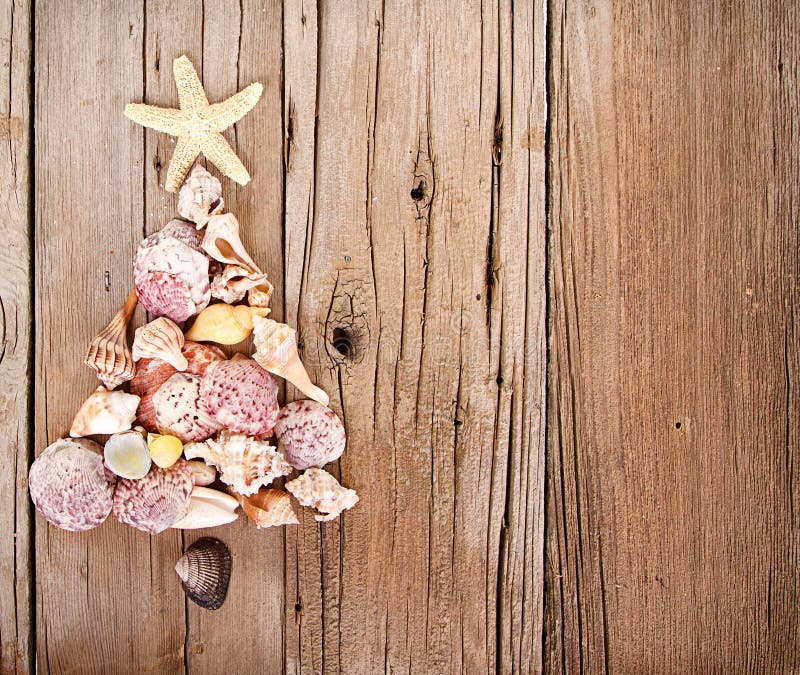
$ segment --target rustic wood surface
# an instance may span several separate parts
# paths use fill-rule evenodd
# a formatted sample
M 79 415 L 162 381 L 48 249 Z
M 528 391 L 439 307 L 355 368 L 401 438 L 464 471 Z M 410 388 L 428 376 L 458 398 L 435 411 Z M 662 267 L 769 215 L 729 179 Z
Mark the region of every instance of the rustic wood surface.
M 792 672 L 800 667 L 797 483 L 798 269 L 798 8 L 790 1 L 626 4 L 618 1 L 355 2 L 187 0 L 118 2 L 0 0 L 0 230 L 4 237 L 0 281 L 0 454 L 8 471 L 0 481 L 0 663 L 1 672 L 288 672 Z M 130 259 L 139 241 L 176 215 L 176 198 L 162 189 L 174 142 L 122 117 L 127 101 L 175 105 L 172 60 L 185 52 L 195 64 L 213 101 L 256 81 L 265 84 L 263 101 L 226 136 L 254 177 L 244 189 L 223 180 L 225 203 L 241 220 L 244 242 L 276 283 L 272 316 L 297 326 L 304 360 L 348 428 L 348 449 L 331 471 L 362 496 L 359 506 L 324 526 L 304 512 L 299 527 L 259 532 L 241 520 L 224 529 L 148 536 L 113 521 L 87 533 L 64 533 L 33 514 L 26 490 L 27 465 L 46 445 L 67 432 L 72 416 L 97 381 L 82 362 L 87 343 L 121 305 L 132 285 Z M 187 602 L 172 567 L 185 546 L 209 532 L 227 540 L 235 565 L 228 600 L 216 613 Z

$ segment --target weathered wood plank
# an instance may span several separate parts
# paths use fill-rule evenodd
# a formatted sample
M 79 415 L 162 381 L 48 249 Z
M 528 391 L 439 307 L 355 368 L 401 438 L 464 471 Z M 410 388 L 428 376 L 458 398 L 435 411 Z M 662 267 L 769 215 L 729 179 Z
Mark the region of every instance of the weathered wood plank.
M 548 672 L 791 672 L 799 668 L 800 638 L 797 628 L 799 524 L 797 466 L 799 405 L 795 385 L 798 374 L 798 133 L 797 80 L 800 69 L 797 4 L 792 2 L 682 3 L 551 2 L 551 175 L 550 303 L 552 308 L 547 501 L 545 659 Z
M 31 432 L 29 425 L 31 354 L 31 279 L 30 136 L 32 125 L 30 117 L 31 39 L 31 3 L 3 1 L 0 5 L 0 165 L 0 261 L 3 272 L 0 276 L 0 391 L 0 460 L 4 469 L 0 478 L 0 657 L 0 673 L 24 673 L 32 670 L 32 637 L 31 510 L 26 488 Z

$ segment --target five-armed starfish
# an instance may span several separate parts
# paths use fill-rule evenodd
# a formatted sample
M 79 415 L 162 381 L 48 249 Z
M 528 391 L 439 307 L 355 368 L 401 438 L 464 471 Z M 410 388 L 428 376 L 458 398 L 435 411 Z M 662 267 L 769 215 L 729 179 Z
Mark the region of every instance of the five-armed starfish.
M 171 135 L 178 139 L 168 170 L 165 189 L 175 193 L 183 182 L 188 171 L 201 151 L 224 175 L 243 185 L 249 182 L 251 176 L 220 133 L 238 121 L 255 106 L 262 94 L 263 86 L 259 83 L 254 83 L 220 103 L 210 104 L 194 67 L 186 56 L 181 56 L 174 61 L 173 70 L 178 92 L 180 109 L 161 108 L 144 104 L 127 104 L 124 114 L 136 123 Z

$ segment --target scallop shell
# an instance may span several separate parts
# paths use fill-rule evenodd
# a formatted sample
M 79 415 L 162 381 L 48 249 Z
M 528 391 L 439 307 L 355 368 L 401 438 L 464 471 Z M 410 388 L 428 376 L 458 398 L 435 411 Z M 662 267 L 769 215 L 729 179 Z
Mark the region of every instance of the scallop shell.
M 138 480 L 120 479 L 115 490 L 113 500 L 113 512 L 120 522 L 151 534 L 158 534 L 171 526 L 185 515 L 193 485 L 193 475 L 185 460 L 179 459 L 171 469 L 160 469 L 153 466 L 146 476 Z
M 254 360 L 266 370 L 280 376 L 290 382 L 307 396 L 327 406 L 329 402 L 329 397 L 323 390 L 313 385 L 299 357 L 296 340 L 296 331 L 287 325 L 267 318 L 253 317 L 253 329 L 255 352 L 253 356 Z
M 292 507 L 290 495 L 280 490 L 269 488 L 264 488 L 250 496 L 233 493 L 247 516 L 259 529 L 282 525 L 299 524 L 298 519 Z
M 195 486 L 190 496 L 187 512 L 185 516 L 171 526 L 176 529 L 197 529 L 217 526 L 227 524 L 237 519 L 238 515 L 235 511 L 239 502 L 233 497 L 223 492 L 203 487 Z
M 268 284 L 267 275 L 261 272 L 255 272 L 243 266 L 230 264 L 225 266 L 222 270 L 215 275 L 211 282 L 211 296 L 217 298 L 226 303 L 236 303 L 243 299 L 249 290 L 260 285 Z
M 156 392 L 153 397 L 156 425 L 160 432 L 177 436 L 182 442 L 195 441 L 204 441 L 223 426 L 209 414 L 199 399 L 201 378 L 197 375 L 182 373 L 175 373 Z
M 147 474 L 151 466 L 151 458 L 147 444 L 139 431 L 127 431 L 112 435 L 107 441 L 104 447 L 104 458 L 106 466 L 114 473 L 122 478 L 133 479 L 140 479 Z
M 140 397 L 119 391 L 110 391 L 101 385 L 97 390 L 88 397 L 74 418 L 70 431 L 70 436 L 74 438 L 97 434 L 113 434 L 130 429 L 135 418 Z
M 126 328 L 132 316 L 138 301 L 136 291 L 132 290 L 129 295 L 124 305 L 111 321 L 92 341 L 87 352 L 84 362 L 96 371 L 99 378 L 108 389 L 112 389 L 133 377 L 135 370 L 134 360 L 126 342 Z
M 218 303 L 208 307 L 199 314 L 191 328 L 185 335 L 188 339 L 200 342 L 211 341 L 219 344 L 230 345 L 236 344 L 246 339 L 252 333 L 254 317 L 264 317 L 271 311 L 267 308 L 251 307 L 245 305 L 233 306 L 223 303 Z
M 188 459 L 202 458 L 207 464 L 212 464 L 219 470 L 221 480 L 239 494 L 250 495 L 258 491 L 261 487 L 269 485 L 274 479 L 291 473 L 292 468 L 280 453 L 268 442 L 223 430 L 217 439 L 209 439 L 202 443 L 192 443 L 185 446 L 183 455 Z
M 359 500 L 357 493 L 353 490 L 342 487 L 335 478 L 323 469 L 311 468 L 297 478 L 286 483 L 285 487 L 298 501 L 301 505 L 316 508 L 321 514 L 314 517 L 319 523 L 335 519 L 342 511 L 352 508 Z
M 193 473 L 195 486 L 208 486 L 215 482 L 217 475 L 215 468 L 206 464 L 204 461 L 198 460 L 191 460 L 188 463 Z
M 182 351 L 185 341 L 184 335 L 180 328 L 171 320 L 165 317 L 159 317 L 153 321 L 136 329 L 132 352 L 134 361 L 138 361 L 143 358 L 158 358 L 168 363 L 179 372 L 187 369 L 188 362 Z
M 112 509 L 112 499 L 116 477 L 103 466 L 102 447 L 88 439 L 59 439 L 45 449 L 33 463 L 29 471 L 28 486 L 33 503 L 44 518 L 53 525 L 66 530 L 81 531 L 96 527 L 104 521 Z
M 202 229 L 206 224 L 210 215 L 220 214 L 224 206 L 224 201 L 221 195 L 222 190 L 220 181 L 200 165 L 195 165 L 191 173 L 179 191 L 178 202 L 178 211 L 182 217 L 195 223 L 198 229 Z
M 321 467 L 339 458 L 345 449 L 346 440 L 345 429 L 340 420 L 333 411 L 317 402 L 309 400 L 299 400 L 288 404 L 281 409 L 275 427 L 275 434 L 279 443 L 279 449 L 294 468 L 301 470 L 314 466 Z
M 231 431 L 252 436 L 267 436 L 272 433 L 279 409 L 277 397 L 278 389 L 274 378 L 256 363 L 249 360 L 232 360 L 215 362 L 207 368 L 201 380 L 199 394 L 203 406 L 216 420 L 223 427 Z
M 205 537 L 195 541 L 177 563 L 175 568 L 187 595 L 193 602 L 206 609 L 216 610 L 224 603 L 230 579 L 232 559 L 230 552 L 225 544 L 217 538 Z

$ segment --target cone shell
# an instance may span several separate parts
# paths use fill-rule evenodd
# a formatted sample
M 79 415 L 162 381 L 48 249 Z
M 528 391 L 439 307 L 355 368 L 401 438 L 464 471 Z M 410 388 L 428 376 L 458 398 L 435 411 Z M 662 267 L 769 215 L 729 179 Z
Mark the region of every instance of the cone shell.
M 289 494 L 280 490 L 269 488 L 263 488 L 253 495 L 247 496 L 234 493 L 234 494 L 246 515 L 259 529 L 283 525 L 298 524 L 299 522 L 291 504 L 291 498 Z
M 295 468 L 301 470 L 314 466 L 321 467 L 339 458 L 345 449 L 346 437 L 343 424 L 333 411 L 317 402 L 310 400 L 299 400 L 288 404 L 281 409 L 275 427 L 275 434 L 279 443 L 279 448 L 291 465 Z
M 88 530 L 101 524 L 110 513 L 116 477 L 103 466 L 102 447 L 88 439 L 59 439 L 44 450 L 31 466 L 28 478 L 28 486 L 32 500 L 37 509 L 48 522 L 62 529 L 73 531 Z
M 186 515 L 171 526 L 176 529 L 196 529 L 219 526 L 230 523 L 237 519 L 238 515 L 235 511 L 239 502 L 233 497 L 223 492 L 205 487 L 195 486 L 191 493 Z
M 199 314 L 191 328 L 186 334 L 187 339 L 199 342 L 211 341 L 219 344 L 230 345 L 236 344 L 247 338 L 253 330 L 253 317 L 264 317 L 271 311 L 266 308 L 249 307 L 245 305 L 233 306 L 223 303 L 218 303 L 208 307 Z
M 292 468 L 280 453 L 270 443 L 225 430 L 220 433 L 217 439 L 209 439 L 202 443 L 192 443 L 185 446 L 183 455 L 188 459 L 202 458 L 207 464 L 213 465 L 219 470 L 221 480 L 239 494 L 250 495 L 258 491 L 261 487 L 269 485 L 274 479 L 291 473 Z
M 269 284 L 266 273 L 253 271 L 240 265 L 227 265 L 215 275 L 211 282 L 211 296 L 229 304 L 236 303 L 243 299 L 249 290 L 260 285 Z
M 97 434 L 113 434 L 130 429 L 135 418 L 140 397 L 119 391 L 110 391 L 101 386 L 88 397 L 74 418 L 70 431 L 70 437 L 80 437 Z
M 137 431 L 128 431 L 112 435 L 107 441 L 104 447 L 104 460 L 107 467 L 119 477 L 130 479 L 140 479 L 148 473 L 151 465 L 151 459 L 148 447 L 141 433 Z
M 134 361 L 138 361 L 143 358 L 158 358 L 168 363 L 179 372 L 187 369 L 188 362 L 182 351 L 185 341 L 184 335 L 180 328 L 171 320 L 165 317 L 159 317 L 153 321 L 136 329 L 132 353 Z
M 111 321 L 92 341 L 87 352 L 84 362 L 96 371 L 99 378 L 108 389 L 112 389 L 133 377 L 135 370 L 134 360 L 126 342 L 126 329 L 137 304 L 138 299 L 135 291 L 131 291 L 122 309 L 113 317 Z
M 316 468 L 311 468 L 297 478 L 286 483 L 285 487 L 298 501 L 301 505 L 316 508 L 321 514 L 314 517 L 319 523 L 335 519 L 342 511 L 352 508 L 359 500 L 357 493 L 353 490 L 342 487 L 334 477 L 322 469 Z
M 252 357 L 262 368 L 287 380 L 310 398 L 319 402 L 324 406 L 328 405 L 329 399 L 326 393 L 312 383 L 299 357 L 296 341 L 296 331 L 287 325 L 267 318 L 253 317 L 253 329 L 255 352 Z
M 118 482 L 113 499 L 113 512 L 120 522 L 151 534 L 158 534 L 171 526 L 185 515 L 193 485 L 193 475 L 185 460 L 179 459 L 174 466 L 169 469 L 152 468 L 144 478 L 137 480 L 122 479 Z
M 182 217 L 195 223 L 198 229 L 202 229 L 208 221 L 209 216 L 220 213 L 224 206 L 220 181 L 200 165 L 195 165 L 191 173 L 179 191 L 178 202 L 178 211 Z
M 184 555 L 177 563 L 175 568 L 187 595 L 193 602 L 206 609 L 216 610 L 224 603 L 230 579 L 232 559 L 230 552 L 223 542 L 215 538 L 206 537 L 198 540 L 189 547 Z
M 271 436 L 278 415 L 277 384 L 270 374 L 253 361 L 249 360 L 232 360 L 215 362 L 207 368 L 201 380 L 199 394 L 204 408 L 215 418 L 219 425 L 231 431 L 252 436 Z
M 201 376 L 184 373 L 175 373 L 156 392 L 153 397 L 156 425 L 161 433 L 177 436 L 182 442 L 206 440 L 223 426 L 207 410 L 199 399 Z
M 188 463 L 193 473 L 194 481 L 195 486 L 208 486 L 215 482 L 217 475 L 216 470 L 211 466 L 207 465 L 204 461 L 198 460 L 191 460 Z

